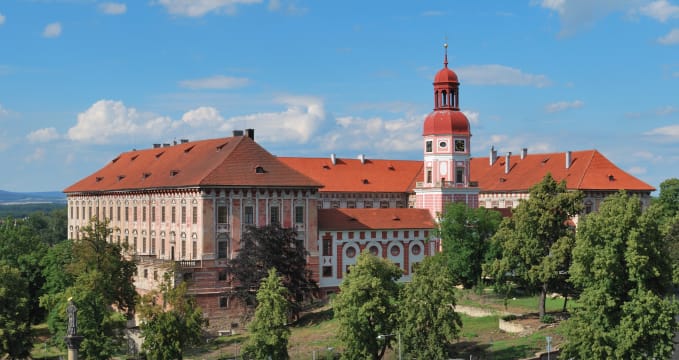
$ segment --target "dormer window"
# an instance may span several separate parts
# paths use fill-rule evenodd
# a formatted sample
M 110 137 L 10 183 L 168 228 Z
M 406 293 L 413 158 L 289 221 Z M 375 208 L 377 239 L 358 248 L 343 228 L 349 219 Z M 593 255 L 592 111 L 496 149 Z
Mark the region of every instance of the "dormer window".
M 162 151 L 158 153 L 154 156 L 157 158 L 160 158 L 164 153 L 164 151 Z
M 171 170 L 170 172 L 170 176 L 173 177 L 177 175 L 178 175 L 179 171 L 180 170 Z
M 261 166 L 257 166 L 255 169 L 255 173 L 260 174 L 266 173 L 265 172 L 265 171 L 263 167 Z
M 124 179 L 125 177 L 125 175 L 119 175 L 117 178 L 118 181 L 120 181 Z
M 98 182 L 102 181 L 103 179 L 103 177 L 96 177 L 95 181 Z
M 193 145 L 189 147 L 184 150 L 184 153 L 188 153 L 193 149 L 195 145 Z
M 137 154 L 133 156 L 132 156 L 130 160 L 133 161 L 137 159 L 139 155 Z
M 151 176 L 151 173 L 146 172 L 142 174 L 142 179 L 145 179 Z

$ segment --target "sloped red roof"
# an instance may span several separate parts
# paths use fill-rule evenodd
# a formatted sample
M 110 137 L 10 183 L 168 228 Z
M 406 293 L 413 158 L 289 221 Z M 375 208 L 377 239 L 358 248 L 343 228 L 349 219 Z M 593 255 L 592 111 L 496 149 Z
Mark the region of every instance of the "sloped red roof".
M 435 223 L 427 209 L 401 208 L 390 208 L 386 209 L 376 208 L 343 208 L 339 209 L 319 209 L 318 214 L 319 230 L 364 230 L 399 229 L 434 229 Z
M 133 190 L 139 189 L 207 186 L 319 187 L 323 185 L 285 165 L 250 138 L 246 136 L 231 137 L 189 142 L 163 147 L 126 152 L 121 154 L 99 170 L 65 189 L 66 193 L 79 192 Z
M 471 163 L 471 175 L 472 181 L 477 181 L 479 188 L 483 192 L 526 191 L 532 186 L 540 181 L 549 172 L 556 181 L 566 180 L 567 189 L 613 191 L 621 189 L 633 191 L 655 191 L 653 187 L 620 169 L 597 150 L 586 150 L 571 152 L 571 167 L 566 169 L 566 153 L 529 154 L 522 160 L 518 154 L 510 157 L 510 172 L 505 175 L 505 156 L 498 156 L 494 164 L 490 166 L 488 157 L 480 158 L 472 158 Z
M 397 160 L 376 160 L 366 159 L 363 165 L 359 159 L 349 159 L 337 158 L 334 165 L 330 158 L 279 157 L 279 160 L 303 174 L 324 185 L 320 192 L 410 192 L 415 186 L 415 181 L 421 181 L 423 161 Z

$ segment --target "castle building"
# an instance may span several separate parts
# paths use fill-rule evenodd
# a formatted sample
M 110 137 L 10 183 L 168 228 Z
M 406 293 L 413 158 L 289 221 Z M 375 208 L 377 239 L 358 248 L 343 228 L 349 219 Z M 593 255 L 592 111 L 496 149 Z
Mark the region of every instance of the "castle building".
M 422 138 L 423 160 L 379 160 L 360 155 L 354 160 L 332 155 L 326 158 L 276 157 L 255 142 L 254 130 L 234 131 L 231 137 L 194 141 L 183 140 L 173 144 L 154 144 L 152 148 L 122 153 L 100 169 L 65 189 L 68 201 L 68 236 L 78 240 L 82 228 L 94 217 L 109 220 L 113 231 L 108 241 L 128 244 L 139 266 L 135 284 L 140 294 L 156 288 L 167 271 L 174 271 L 176 281 L 188 281 L 190 290 L 215 327 L 234 321 L 240 312 L 233 304 L 231 280 L 225 270 L 228 262 L 236 256 L 246 226 L 262 226 L 275 223 L 294 230 L 308 252 L 307 265 L 324 294 L 335 292 L 362 250 L 393 261 L 403 270 L 402 281 L 409 280 L 415 264 L 439 249 L 439 244 L 432 235 L 438 218 L 449 202 L 462 202 L 471 207 L 512 208 L 528 196 L 529 188 L 549 173 L 558 181 L 565 180 L 568 189 L 584 191 L 586 212 L 596 211 L 605 197 L 621 189 L 629 191 L 648 203 L 653 187 L 621 170 L 596 150 L 570 151 L 564 153 L 530 154 L 524 148 L 519 155 L 499 156 L 493 148 L 488 158 L 472 158 L 470 152 L 471 124 L 459 108 L 459 78 L 448 66 L 446 52 L 443 68 L 434 77 L 434 109 L 424 120 Z

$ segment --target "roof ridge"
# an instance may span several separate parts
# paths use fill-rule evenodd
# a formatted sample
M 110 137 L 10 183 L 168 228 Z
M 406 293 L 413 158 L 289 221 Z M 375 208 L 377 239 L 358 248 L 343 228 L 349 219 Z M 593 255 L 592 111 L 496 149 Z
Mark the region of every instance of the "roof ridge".
M 577 184 L 577 188 L 581 188 L 584 180 L 585 176 L 589 170 L 589 168 L 593 160 L 595 153 L 599 152 L 595 149 L 591 150 L 589 150 L 590 154 L 590 157 L 588 162 L 587 163 Z
M 227 144 L 232 139 L 236 139 L 237 143 L 233 146 L 228 148 L 228 153 L 225 154 L 223 159 L 219 162 L 215 162 L 215 165 L 210 169 L 206 171 L 204 175 L 199 178 L 196 182 L 200 184 L 215 171 L 220 167 L 229 159 L 229 155 L 241 144 L 245 136 L 241 136 L 237 137 L 230 137 L 214 139 L 215 140 L 223 139 L 226 143 L 220 147 L 220 150 L 224 148 L 222 147 Z

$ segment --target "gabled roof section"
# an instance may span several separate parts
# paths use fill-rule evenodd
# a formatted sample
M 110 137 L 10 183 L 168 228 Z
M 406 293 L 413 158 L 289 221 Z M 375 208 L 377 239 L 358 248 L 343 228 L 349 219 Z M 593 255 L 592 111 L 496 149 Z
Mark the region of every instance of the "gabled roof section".
M 101 169 L 65 189 L 65 193 L 80 192 L 132 190 L 140 189 L 208 186 L 251 186 L 274 187 L 321 187 L 319 183 L 285 165 L 250 138 L 246 136 L 231 137 L 190 142 L 170 146 L 126 152 L 121 154 Z
M 541 181 L 547 173 L 551 173 L 552 177 L 557 181 L 566 180 L 567 189 L 615 191 L 621 189 L 632 191 L 655 191 L 653 187 L 620 169 L 597 150 L 571 151 L 571 158 L 570 167 L 566 169 L 566 153 L 529 154 L 522 160 L 518 154 L 510 157 L 510 172 L 505 175 L 505 156 L 498 156 L 495 162 L 491 167 L 488 157 L 480 158 L 472 158 L 471 163 L 471 173 L 472 181 L 477 181 L 481 192 L 528 191 L 530 187 Z
M 422 161 L 398 160 L 378 160 L 366 159 L 362 162 L 358 159 L 352 159 L 336 158 L 335 163 L 329 158 L 279 157 L 281 161 L 297 171 L 324 185 L 320 192 L 398 192 L 402 193 L 411 192 L 414 187 L 418 177 L 422 177 Z
M 340 208 L 336 209 L 319 209 L 318 212 L 319 231 L 340 230 L 373 230 L 396 229 L 434 229 L 435 223 L 427 209 L 401 208 L 390 208 L 386 209 L 378 208 Z

